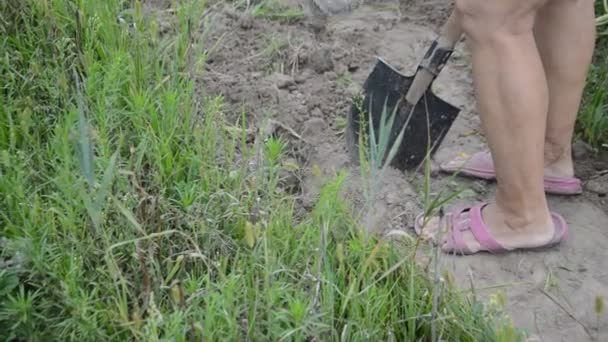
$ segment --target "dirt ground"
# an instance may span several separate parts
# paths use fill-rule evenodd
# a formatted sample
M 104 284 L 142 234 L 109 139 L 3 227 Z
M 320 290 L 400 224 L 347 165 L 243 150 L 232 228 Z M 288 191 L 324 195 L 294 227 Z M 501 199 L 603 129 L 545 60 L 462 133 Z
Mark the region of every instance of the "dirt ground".
M 353 174 L 346 194 L 356 205 L 361 203 L 357 168 L 348 160 L 344 136 L 345 120 L 352 95 L 359 90 L 378 56 L 406 74 L 411 73 L 449 11 L 450 2 L 441 0 L 424 1 L 417 0 L 400 9 L 398 2 L 386 1 L 369 3 L 350 14 L 331 18 L 326 31 L 318 33 L 302 19 L 287 23 L 250 17 L 243 10 L 221 5 L 208 14 L 204 40 L 211 47 L 205 70 L 196 76 L 204 91 L 200 96 L 223 95 L 227 105 L 225 115 L 235 126 L 244 111 L 249 127 L 262 128 L 271 119 L 269 132 L 276 133 L 289 140 L 291 148 L 290 162 L 299 165 L 299 171 L 286 176 L 283 186 L 298 195 L 302 210 L 310 207 L 322 182 L 344 168 Z M 463 291 L 474 290 L 477 295 L 484 297 L 501 290 L 506 294 L 508 310 L 517 325 L 526 329 L 539 341 L 586 341 L 595 336 L 604 341 L 608 340 L 608 318 L 605 314 L 598 322 L 594 309 L 595 297 L 600 295 L 608 299 L 608 268 L 602 263 L 608 258 L 608 206 L 598 190 L 576 197 L 550 197 L 551 207 L 565 216 L 571 228 L 571 238 L 559 247 L 543 252 L 523 252 L 500 256 L 480 255 L 465 257 L 443 257 L 441 265 L 451 272 Z M 485 149 L 473 98 L 469 55 L 462 42 L 433 87 L 437 95 L 463 110 L 436 156 L 436 161 L 444 161 L 457 154 Z M 421 208 L 419 175 L 390 170 L 379 181 L 374 224 L 369 229 L 412 231 L 413 218 Z M 593 181 L 608 164 L 578 149 L 577 173 L 587 181 Z M 468 203 L 489 198 L 494 190 L 493 183 L 458 178 L 468 189 L 458 201 Z M 433 183 L 442 186 L 455 187 L 439 174 L 434 174 Z

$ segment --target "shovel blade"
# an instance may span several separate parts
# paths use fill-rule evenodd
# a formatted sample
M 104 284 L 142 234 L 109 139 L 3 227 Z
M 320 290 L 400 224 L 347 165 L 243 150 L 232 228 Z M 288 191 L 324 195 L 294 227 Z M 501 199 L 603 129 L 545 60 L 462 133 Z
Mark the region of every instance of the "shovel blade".
M 389 143 L 385 153 L 385 158 L 402 129 L 405 122 L 407 123 L 401 142 L 390 165 L 403 171 L 417 168 L 425 159 L 430 146 L 430 156 L 435 153 L 460 111 L 458 108 L 442 100 L 433 93 L 430 87 L 414 107 L 410 106 L 402 99 L 407 92 L 415 76 L 405 76 L 379 58 L 377 63 L 363 86 L 365 96 L 362 103 L 352 105 L 348 114 L 347 142 L 352 159 L 359 160 L 359 137 L 361 130 L 366 133 L 367 139 L 371 139 L 369 127 L 370 115 L 374 128 L 375 137 L 377 142 L 383 110 L 385 112 L 387 123 L 398 104 L 390 136 Z

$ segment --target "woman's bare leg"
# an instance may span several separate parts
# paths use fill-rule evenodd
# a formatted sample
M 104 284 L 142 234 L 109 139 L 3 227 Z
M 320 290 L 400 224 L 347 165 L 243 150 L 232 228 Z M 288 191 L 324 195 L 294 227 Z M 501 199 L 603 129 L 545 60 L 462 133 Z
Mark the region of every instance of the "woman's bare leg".
M 594 20 L 594 5 L 592 0 L 550 0 L 538 13 L 534 31 L 538 48 L 543 62 L 549 89 L 549 106 L 545 139 L 545 174 L 552 176 L 572 176 L 574 172 L 571 154 L 571 141 L 588 70 L 594 52 L 596 30 Z
M 545 162 L 545 176 L 553 176 L 570 177 L 574 175 L 571 151 L 571 144 L 575 123 L 586 78 L 595 45 L 596 28 L 594 22 L 594 6 L 592 0 L 550 0 L 537 12 L 534 33 L 537 46 L 543 63 L 549 90 L 549 105 L 545 136 L 544 158 Z M 468 162 L 468 158 L 458 157 L 449 162 L 448 167 L 459 167 Z
M 520 0 L 498 1 L 476 0 L 455 0 L 472 52 L 474 89 L 482 124 L 495 165 L 498 186 L 495 200 L 483 210 L 482 216 L 492 235 L 506 248 L 542 246 L 552 238 L 554 231 L 545 196 L 543 183 L 544 173 L 544 141 L 549 101 L 549 90 L 546 77 L 533 33 L 536 11 L 547 1 L 543 0 Z M 478 250 L 480 246 L 469 231 L 463 237 L 472 251 Z
M 573 175 L 570 147 L 574 124 L 593 48 L 594 34 L 592 0 L 512 0 L 506 1 L 456 0 L 456 6 L 472 51 L 474 85 L 479 113 L 495 167 L 498 187 L 494 201 L 483 210 L 482 215 L 487 227 L 499 243 L 508 248 L 520 248 L 540 246 L 551 240 L 555 231 L 549 213 L 543 185 L 544 174 L 566 176 Z M 471 252 L 482 248 L 471 233 L 464 230 L 463 237 Z M 444 244 L 444 250 L 449 251 L 449 244 Z M 458 221 L 466 225 L 461 216 Z M 436 221 L 429 224 L 436 226 Z

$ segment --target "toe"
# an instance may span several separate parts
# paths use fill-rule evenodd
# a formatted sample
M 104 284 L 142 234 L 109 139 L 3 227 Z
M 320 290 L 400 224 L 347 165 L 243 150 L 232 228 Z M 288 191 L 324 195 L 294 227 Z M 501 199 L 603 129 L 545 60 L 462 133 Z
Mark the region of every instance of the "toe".
M 466 156 L 458 156 L 442 164 L 443 167 L 446 168 L 452 168 L 459 167 L 463 165 L 467 162 L 470 157 Z
M 437 236 L 440 229 L 440 223 L 439 218 L 435 217 L 431 217 L 426 219 L 420 218 L 419 224 L 421 228 L 421 232 L 420 234 L 423 238 L 428 239 L 433 239 Z
M 441 248 L 444 253 L 471 254 L 478 253 L 481 249 L 481 246 L 470 231 L 463 231 L 462 234 L 461 241 L 457 241 L 452 238 L 446 238 L 443 243 Z
M 446 253 L 467 254 L 477 253 L 481 247 L 479 243 L 475 238 L 469 228 L 470 221 L 468 211 L 462 211 L 459 215 L 452 220 L 451 223 L 442 240 L 441 247 L 442 251 Z

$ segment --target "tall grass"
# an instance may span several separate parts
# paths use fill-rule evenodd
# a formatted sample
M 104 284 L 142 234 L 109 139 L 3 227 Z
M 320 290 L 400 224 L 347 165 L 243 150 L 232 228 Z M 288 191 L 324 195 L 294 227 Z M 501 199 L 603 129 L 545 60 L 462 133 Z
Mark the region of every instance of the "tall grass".
M 153 15 L 144 16 L 140 1 L 23 0 L 0 3 L 1 98 L 0 115 L 0 331 L 1 340 L 210 340 L 430 340 L 432 326 L 438 339 L 456 341 L 513 341 L 518 336 L 496 308 L 483 306 L 474 299 L 460 295 L 449 284 L 440 295 L 433 295 L 434 283 L 415 263 L 409 251 L 377 239 L 363 238 L 348 206 L 337 197 L 346 176 L 341 173 L 326 183 L 313 210 L 304 219 L 294 220 L 294 201 L 279 190 L 282 161 L 288 143 L 272 137 L 250 146 L 245 135 L 229 134 L 221 98 L 196 98 L 193 78 L 206 56 L 196 37 L 202 28 L 204 2 L 192 0 L 176 8 L 174 29 L 167 35 L 159 36 Z
M 596 0 L 595 3 L 596 11 L 599 11 L 598 15 L 596 19 L 596 25 L 598 28 L 598 35 L 603 36 L 608 35 L 608 0 Z
M 596 0 L 596 9 L 597 15 L 596 24 L 598 32 L 598 38 L 596 44 L 596 50 L 592 65 L 589 73 L 583 101 L 583 105 L 577 119 L 577 128 L 579 135 L 595 149 L 608 149 L 608 95 L 606 90 L 608 87 L 608 1 L 604 0 Z

